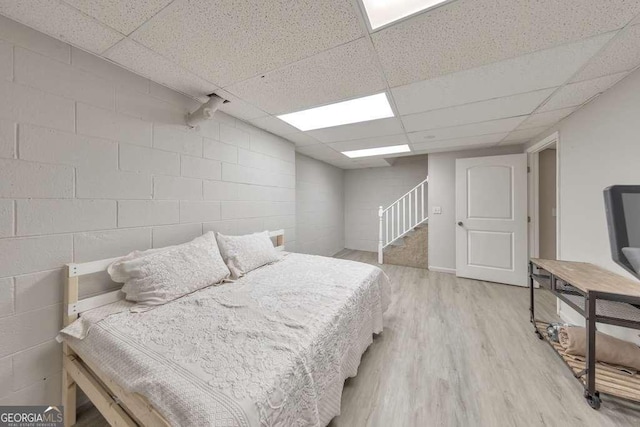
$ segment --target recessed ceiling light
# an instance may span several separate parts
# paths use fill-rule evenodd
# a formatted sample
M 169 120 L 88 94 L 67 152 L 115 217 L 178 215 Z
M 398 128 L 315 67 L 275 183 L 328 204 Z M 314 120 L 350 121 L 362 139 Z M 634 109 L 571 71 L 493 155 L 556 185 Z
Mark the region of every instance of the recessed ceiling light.
M 372 29 L 376 29 L 385 25 L 416 13 L 422 11 L 432 8 L 442 3 L 447 2 L 451 0 L 362 0 Z
M 350 100 L 278 116 L 278 118 L 303 131 L 311 130 L 373 120 L 391 117 L 395 116 L 387 99 L 386 93 L 382 93 Z
M 404 144 L 405 145 L 390 146 L 374 148 L 357 150 L 349 151 L 345 151 L 341 153 L 345 155 L 350 158 L 356 158 L 383 155 L 402 153 L 409 152 L 411 151 L 408 145 Z

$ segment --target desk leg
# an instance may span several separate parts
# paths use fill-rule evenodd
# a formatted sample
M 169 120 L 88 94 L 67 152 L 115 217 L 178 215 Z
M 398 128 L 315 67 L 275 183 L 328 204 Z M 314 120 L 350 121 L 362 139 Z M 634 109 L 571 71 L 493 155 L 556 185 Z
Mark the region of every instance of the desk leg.
M 586 296 L 587 310 L 587 318 L 586 339 L 587 347 L 586 364 L 587 374 L 585 392 L 585 397 L 590 406 L 595 409 L 599 409 L 600 405 L 600 401 L 599 394 L 596 390 L 596 359 L 595 355 L 596 347 L 596 297 L 590 293 Z
M 533 271 L 533 267 L 531 262 L 530 262 L 528 267 L 529 271 L 529 278 L 530 300 L 530 320 L 534 325 L 535 326 L 534 303 L 534 288 Z
M 530 320 L 534 327 L 535 334 L 542 340 L 543 338 L 542 334 L 539 331 L 535 322 L 535 306 L 534 289 L 535 289 L 533 277 L 533 265 L 530 261 L 529 266 L 529 278 L 530 300 Z
M 530 262 L 529 265 L 529 319 L 534 325 L 535 327 L 536 322 L 535 315 L 534 317 L 533 310 L 533 303 L 534 305 L 533 296 L 533 267 Z

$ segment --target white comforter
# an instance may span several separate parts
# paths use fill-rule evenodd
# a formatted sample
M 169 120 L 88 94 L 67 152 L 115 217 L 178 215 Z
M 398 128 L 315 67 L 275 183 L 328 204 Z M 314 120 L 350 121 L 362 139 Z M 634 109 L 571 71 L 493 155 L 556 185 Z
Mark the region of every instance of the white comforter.
M 172 425 L 197 426 L 310 426 L 325 425 L 340 412 L 341 394 L 345 378 L 356 375 L 361 355 L 372 342 L 372 335 L 383 330 L 382 315 L 388 305 L 390 289 L 387 276 L 377 267 L 345 260 L 289 253 L 281 261 L 259 268 L 236 282 L 207 288 L 161 306 L 145 311 L 136 311 L 131 303 L 121 302 L 90 311 L 62 331 L 62 335 L 80 354 L 126 389 L 145 396 Z

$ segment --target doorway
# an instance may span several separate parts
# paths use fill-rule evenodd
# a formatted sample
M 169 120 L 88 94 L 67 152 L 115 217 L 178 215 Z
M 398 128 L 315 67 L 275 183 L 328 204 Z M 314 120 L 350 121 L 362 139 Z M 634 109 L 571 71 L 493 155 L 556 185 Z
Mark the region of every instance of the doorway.
M 556 181 L 557 155 L 556 144 L 553 145 L 539 152 L 538 165 L 538 209 L 539 227 L 538 231 L 539 245 L 539 257 L 546 259 L 557 259 L 556 249 L 557 239 L 555 219 L 556 217 Z
M 559 138 L 557 132 L 527 149 L 529 169 L 528 177 L 529 197 L 529 248 L 530 258 L 560 259 L 560 206 L 559 181 L 560 177 L 559 170 Z

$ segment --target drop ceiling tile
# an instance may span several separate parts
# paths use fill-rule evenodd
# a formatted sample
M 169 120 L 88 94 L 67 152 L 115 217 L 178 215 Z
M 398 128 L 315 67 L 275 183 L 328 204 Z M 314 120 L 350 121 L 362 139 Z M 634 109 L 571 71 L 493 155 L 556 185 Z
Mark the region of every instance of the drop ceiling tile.
M 562 85 L 614 35 L 607 34 L 579 42 L 523 56 L 429 80 L 414 83 L 392 89 L 392 93 L 400 114 L 404 115 L 437 109 L 489 99 L 503 97 Z
M 328 144 L 333 149 L 340 152 L 346 151 L 380 147 L 407 144 L 409 143 L 407 136 L 403 133 L 398 135 L 393 135 L 377 137 L 346 141 L 339 142 Z
M 451 147 L 464 147 L 475 146 L 496 145 L 508 135 L 508 132 L 500 133 L 453 139 L 416 143 L 412 144 L 412 148 L 416 151 L 421 151 Z
M 513 130 L 521 124 L 528 116 L 521 116 L 490 121 L 479 123 L 470 124 L 454 127 L 444 128 L 410 133 L 408 134 L 410 141 L 414 144 L 426 142 L 433 142 L 442 140 L 463 138 L 475 136 L 499 133 L 507 133 Z
M 480 149 L 492 147 L 496 146 L 495 142 L 488 144 L 469 145 L 455 146 L 444 146 L 440 148 L 433 148 L 421 150 L 417 150 L 415 154 L 429 154 L 445 152 L 452 152 L 459 151 Z
M 268 131 L 275 134 L 280 135 L 284 135 L 300 131 L 298 129 L 292 126 L 276 117 L 270 116 L 269 116 L 259 118 L 251 120 L 250 119 L 250 123 L 260 128 Z
M 542 126 L 533 128 L 521 130 L 516 130 L 511 132 L 501 141 L 501 145 L 504 144 L 522 143 L 530 141 L 532 139 L 549 128 L 548 126 Z
M 518 128 L 518 130 L 528 129 L 545 126 L 549 127 L 555 124 L 561 120 L 566 117 L 577 109 L 577 107 L 570 107 L 546 112 L 533 114 L 526 119 Z
M 591 79 L 624 71 L 629 71 L 640 65 L 640 25 L 635 25 L 620 32 L 616 38 L 601 52 L 588 62 L 585 68 L 578 73 L 572 80 L 573 82 Z
M 589 80 L 583 81 L 566 85 L 557 91 L 536 113 L 543 112 L 581 105 L 592 98 L 608 89 L 628 74 L 624 72 Z
M 188 95 L 199 97 L 213 93 L 218 88 L 213 84 L 208 82 L 194 75 L 152 51 L 129 39 L 125 39 L 106 52 L 106 57 L 119 64 L 141 75 L 148 77 L 152 80 Z
M 226 112 L 226 113 L 242 120 L 250 120 L 255 119 L 261 117 L 265 117 L 267 113 L 257 108 L 250 104 L 238 99 L 235 101 L 232 100 L 233 96 L 229 97 L 224 98 L 231 101 L 231 102 L 224 104 L 220 107 L 220 110 Z M 217 94 L 220 91 L 216 91 Z
M 260 1 L 244 0 L 231 1 L 225 0 L 186 0 L 174 3 L 146 23 L 132 35 L 137 41 L 222 87 L 283 66 L 364 36 L 363 31 L 351 0 Z
M 471 68 L 544 49 L 622 28 L 640 11 L 640 2 L 621 0 L 604 1 L 600 0 L 566 1 L 550 0 L 488 0 L 484 1 L 457 1 L 414 17 L 373 34 L 372 37 L 391 87 L 444 75 L 452 72 Z
M 332 165 L 341 169 L 349 169 L 360 168 L 360 166 L 359 166 L 347 158 L 346 160 L 320 160 L 328 164 Z
M 113 1 L 95 0 L 62 0 L 66 3 L 78 9 L 84 13 L 113 28 L 124 34 L 129 34 L 171 2 L 173 0 L 117 0 Z
M 521 145 L 528 143 L 529 141 L 530 140 L 532 140 L 535 138 L 531 138 L 528 140 L 523 141 L 509 141 L 507 140 L 500 143 L 499 146 Z
M 555 89 L 544 89 L 542 90 L 484 101 L 409 115 L 401 117 L 405 129 L 409 132 L 455 126 L 523 115 L 531 114 Z
M 267 113 L 223 89 L 219 89 L 214 92 L 221 97 L 229 101 L 228 103 L 224 103 L 220 108 L 221 111 L 243 120 L 250 120 L 267 116 Z
M 417 150 L 413 149 L 410 145 L 410 152 L 396 153 L 384 155 L 383 154 L 383 158 L 387 160 L 392 164 L 398 158 L 405 157 L 409 157 L 420 154 Z
M 311 145 L 320 144 L 320 141 L 303 132 L 299 131 L 298 132 L 292 133 L 286 135 L 286 139 L 290 140 L 297 146 L 304 146 Z
M 339 126 L 314 130 L 306 133 L 323 142 L 327 143 L 375 137 L 379 136 L 396 135 L 404 132 L 400 120 L 395 118 L 389 118 L 370 121 Z
M 357 40 L 323 52 L 319 54 L 265 74 L 227 87 L 229 91 L 272 114 L 288 113 L 343 100 L 372 94 L 386 89 L 386 83 L 376 61 L 375 54 L 369 40 L 365 38 Z
M 340 164 L 332 163 L 333 165 L 338 167 L 344 170 L 348 170 L 363 169 L 370 167 L 368 166 L 364 166 L 354 162 L 349 162 L 346 164 Z M 387 164 L 388 167 L 391 164 Z
M 353 166 L 350 168 L 359 168 L 380 167 L 386 167 L 392 164 L 384 157 L 369 157 L 371 158 L 352 159 L 351 162 Z
M 123 35 L 89 17 L 77 10 L 65 4 L 50 0 L 36 0 L 22 1 L 0 0 L 0 14 L 1 14 L 60 40 L 61 40 L 95 53 L 101 53 L 122 39 Z
M 296 147 L 296 151 L 303 154 L 323 161 L 332 160 L 344 161 L 349 159 L 347 157 L 324 144 L 318 144 L 314 145 Z

